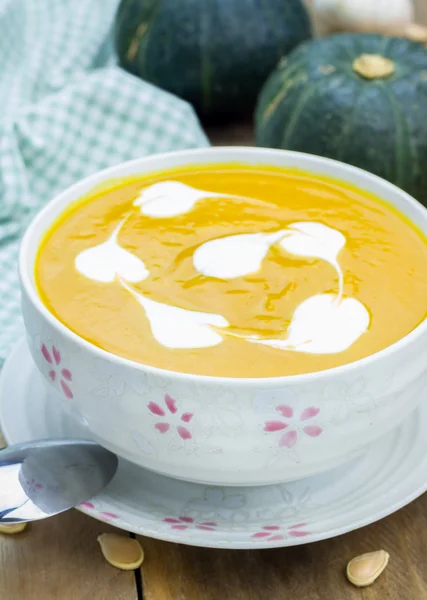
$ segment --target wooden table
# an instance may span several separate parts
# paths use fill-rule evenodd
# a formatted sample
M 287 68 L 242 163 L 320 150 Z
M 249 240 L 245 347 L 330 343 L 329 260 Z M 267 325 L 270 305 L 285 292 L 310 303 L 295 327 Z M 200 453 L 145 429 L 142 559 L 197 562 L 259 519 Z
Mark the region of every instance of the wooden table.
M 144 538 L 140 539 L 146 553 L 146 559 L 141 569 L 135 572 L 120 572 L 106 563 L 98 548 L 97 535 L 114 529 L 75 511 L 29 526 L 26 532 L 17 536 L 0 536 L 0 600 L 142 600 L 292 600 L 427 600 L 427 494 L 398 513 L 373 525 L 331 540 L 294 548 L 256 551 L 210 550 L 177 545 Z M 383 548 L 391 554 L 390 566 L 374 585 L 363 590 L 356 589 L 347 582 L 344 573 L 347 561 L 357 554 Z M 213 129 L 209 131 L 213 143 L 251 145 L 252 133 L 250 126 L 236 125 L 225 129 Z M 427 0 L 418 0 L 419 19 L 427 23 Z
M 31 524 L 23 534 L 0 537 L 0 600 L 288 600 L 422 600 L 427 598 L 427 494 L 394 515 L 373 525 L 331 540 L 293 548 L 248 551 L 203 549 L 140 538 L 146 554 L 146 559 L 141 569 L 135 572 L 121 572 L 105 563 L 97 543 L 97 535 L 114 529 L 73 510 L 52 519 Z M 373 586 L 360 590 L 347 583 L 344 572 L 347 561 L 357 554 L 383 548 L 391 554 L 389 567 Z

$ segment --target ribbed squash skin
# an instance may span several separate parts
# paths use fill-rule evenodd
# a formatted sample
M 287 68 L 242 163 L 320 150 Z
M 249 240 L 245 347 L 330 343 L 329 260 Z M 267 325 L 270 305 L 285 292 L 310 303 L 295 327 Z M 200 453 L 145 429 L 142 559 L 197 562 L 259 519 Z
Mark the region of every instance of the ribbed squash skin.
M 310 21 L 301 0 L 122 0 L 117 13 L 115 32 L 116 47 L 120 63 L 126 70 L 191 102 L 199 113 L 213 117 L 243 113 L 253 108 L 258 93 L 266 78 L 282 56 L 288 54 L 297 44 L 311 37 Z
M 255 115 L 257 145 L 262 146 L 289 149 L 333 158 L 370 171 L 396 184 L 427 205 L 427 51 L 423 45 L 403 39 L 371 34 L 343 34 L 303 44 L 282 61 L 269 78 L 260 94 Z M 395 67 L 394 73 L 388 78 L 366 79 L 354 71 L 353 61 L 363 54 L 375 54 L 391 59 Z

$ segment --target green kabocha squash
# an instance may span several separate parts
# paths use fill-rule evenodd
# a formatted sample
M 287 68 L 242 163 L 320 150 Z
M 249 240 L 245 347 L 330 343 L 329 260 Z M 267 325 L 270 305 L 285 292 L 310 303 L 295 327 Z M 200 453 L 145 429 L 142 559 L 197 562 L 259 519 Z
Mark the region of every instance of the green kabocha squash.
M 280 58 L 311 35 L 310 22 L 301 0 L 122 0 L 117 13 L 115 31 L 116 47 L 120 63 L 126 70 L 191 102 L 199 113 L 211 117 L 241 113 L 252 109 L 261 86 Z
M 427 51 L 423 45 L 404 39 L 370 34 L 344 34 L 305 43 L 283 60 L 267 81 L 260 95 L 255 115 L 257 144 L 261 146 L 289 149 L 333 158 L 370 171 L 396 184 L 427 205 Z

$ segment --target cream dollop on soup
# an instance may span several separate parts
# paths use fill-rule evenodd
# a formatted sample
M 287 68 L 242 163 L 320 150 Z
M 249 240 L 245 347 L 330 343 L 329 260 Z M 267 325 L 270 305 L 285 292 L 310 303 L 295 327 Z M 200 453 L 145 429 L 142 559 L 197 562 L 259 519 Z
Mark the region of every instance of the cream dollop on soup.
M 51 227 L 41 244 L 36 262 L 36 281 L 41 298 L 49 310 L 71 330 L 97 346 L 115 354 L 155 367 L 196 374 L 238 377 L 265 377 L 306 373 L 342 365 L 377 352 L 405 336 L 425 318 L 427 283 L 427 243 L 421 233 L 391 206 L 372 195 L 344 183 L 300 171 L 241 165 L 196 166 L 142 177 L 110 181 L 72 205 Z

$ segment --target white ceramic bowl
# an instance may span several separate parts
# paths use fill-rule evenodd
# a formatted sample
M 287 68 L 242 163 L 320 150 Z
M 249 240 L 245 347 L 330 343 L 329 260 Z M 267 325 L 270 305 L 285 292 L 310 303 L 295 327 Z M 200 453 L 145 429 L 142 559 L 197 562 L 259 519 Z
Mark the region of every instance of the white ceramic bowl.
M 403 339 L 375 355 L 345 366 L 312 374 L 264 379 L 218 378 L 177 373 L 146 366 L 118 357 L 96 347 L 73 333 L 50 313 L 40 300 L 34 282 L 34 263 L 40 240 L 46 230 L 67 205 L 86 193 L 95 185 L 110 178 L 142 173 L 184 165 L 234 161 L 299 168 L 345 180 L 385 199 L 414 221 L 427 235 L 427 211 L 417 202 L 392 184 L 359 169 L 330 160 L 300 153 L 267 149 L 230 147 L 195 150 L 158 155 L 125 163 L 98 173 L 76 184 L 53 199 L 33 221 L 22 242 L 19 265 L 22 290 L 22 307 L 29 344 L 35 363 L 50 387 L 69 410 L 86 424 L 93 438 L 119 455 L 143 466 L 174 477 L 212 484 L 254 485 L 288 481 L 313 475 L 345 463 L 362 452 L 367 445 L 398 425 L 415 407 L 427 382 L 427 362 L 425 356 L 427 341 L 426 321 Z M 295 431 L 293 448 L 279 446 L 280 431 L 264 431 L 265 423 L 272 420 L 286 422 L 288 431 Z M 159 421 L 171 425 L 166 433 L 161 433 L 154 427 Z M 184 424 L 188 433 L 182 439 L 178 428 Z M 55 370 L 55 382 L 48 374 Z M 277 406 L 288 407 L 278 412 Z M 168 396 L 176 403 L 167 402 Z

